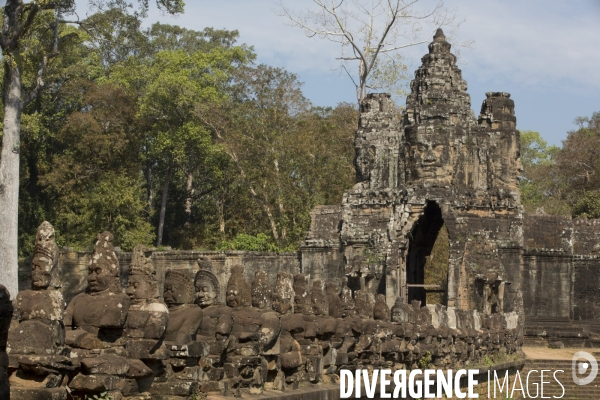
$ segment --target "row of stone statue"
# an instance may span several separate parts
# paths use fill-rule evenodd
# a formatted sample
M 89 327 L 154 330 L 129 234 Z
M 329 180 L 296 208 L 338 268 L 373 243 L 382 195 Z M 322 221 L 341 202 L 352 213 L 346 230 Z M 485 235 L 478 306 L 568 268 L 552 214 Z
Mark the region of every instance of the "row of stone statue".
M 233 266 L 223 297 L 217 277 L 212 273 L 210 258 L 201 258 L 194 280 L 186 271 L 166 271 L 162 299 L 159 294 L 156 272 L 148 250 L 140 246 L 134 249 L 125 293 L 120 287 L 119 263 L 113 248 L 113 236 L 108 232 L 99 233 L 90 262 L 87 291 L 72 298 L 65 310 L 61 290 L 58 252 L 52 226 L 45 221 L 37 231 L 32 268 L 32 289 L 21 292 L 16 296 L 6 349 L 12 400 L 37 396 L 60 399 L 69 393 L 83 395 L 108 391 L 115 398 L 160 398 L 164 396 L 189 396 L 193 391 L 234 393 L 244 390 L 259 392 L 266 388 L 282 390 L 306 382 L 316 383 L 334 379 L 341 367 L 356 368 L 378 364 L 396 368 L 413 366 L 425 351 L 430 351 L 438 365 L 447 366 L 457 361 L 456 352 L 461 352 L 469 359 L 476 359 L 500 351 L 515 351 L 519 338 L 509 317 L 495 315 L 484 321 L 474 312 L 459 313 L 444 307 L 419 307 L 418 303 L 410 306 L 399 300 L 390 311 L 381 294 L 377 299 L 365 291 L 352 292 L 348 287 L 339 290 L 337 285 L 314 280 L 310 288 L 306 275 L 279 272 L 273 289 L 265 272 L 258 270 L 250 286 L 246 281 L 243 266 Z

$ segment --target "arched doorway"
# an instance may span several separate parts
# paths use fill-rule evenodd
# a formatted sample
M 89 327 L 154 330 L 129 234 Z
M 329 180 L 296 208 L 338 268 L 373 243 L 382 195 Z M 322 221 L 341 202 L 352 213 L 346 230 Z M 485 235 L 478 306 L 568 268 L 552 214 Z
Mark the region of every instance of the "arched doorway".
M 448 248 L 448 237 L 439 205 L 433 201 L 428 201 L 424 211 L 413 227 L 409 241 L 409 247 L 407 255 L 406 266 L 407 299 L 409 303 L 413 300 L 421 301 L 422 306 L 426 305 L 428 301 L 427 294 L 431 303 L 445 303 L 447 286 L 449 249 Z

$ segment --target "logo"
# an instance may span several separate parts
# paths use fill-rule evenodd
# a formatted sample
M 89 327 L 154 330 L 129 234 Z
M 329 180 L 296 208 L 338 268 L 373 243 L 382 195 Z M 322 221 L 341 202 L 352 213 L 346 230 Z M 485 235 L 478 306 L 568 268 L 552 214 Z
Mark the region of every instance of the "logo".
M 594 380 L 597 375 L 598 371 L 598 364 L 595 358 L 591 354 L 584 351 L 579 351 L 573 355 L 572 362 L 572 375 L 574 383 L 581 386 L 586 385 L 590 383 Z M 587 370 L 590 369 L 588 376 L 584 378 L 580 378 L 579 375 L 587 374 L 585 373 L 589 371 Z M 585 359 L 586 362 L 577 361 L 580 359 Z

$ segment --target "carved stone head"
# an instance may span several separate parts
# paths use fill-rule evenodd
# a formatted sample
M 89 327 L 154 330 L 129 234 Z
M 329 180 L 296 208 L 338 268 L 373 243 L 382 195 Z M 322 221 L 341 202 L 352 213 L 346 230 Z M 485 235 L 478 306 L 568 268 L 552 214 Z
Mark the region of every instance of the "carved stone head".
M 277 280 L 272 297 L 272 304 L 273 310 L 283 315 L 293 312 L 293 305 L 294 293 L 292 281 L 292 275 L 281 270 L 277 275 Z
M 226 296 L 227 306 L 234 308 L 239 307 L 249 307 L 251 304 L 251 299 L 250 288 L 245 279 L 244 274 L 244 267 L 240 265 L 231 267 L 231 274 L 227 286 Z
M 436 182 L 442 184 L 450 184 L 452 180 L 454 169 L 455 153 L 450 134 L 438 127 L 430 126 L 419 126 L 417 127 L 410 127 L 406 129 L 405 153 L 408 170 L 410 174 L 409 181 L 416 182 Z
M 138 245 L 133 249 L 132 260 L 130 267 L 128 282 L 126 293 L 134 303 L 158 298 L 158 287 L 156 279 L 156 272 L 151 257 L 146 255 L 150 250 L 144 246 Z
M 329 308 L 329 316 L 336 318 L 342 318 L 342 308 L 341 301 L 339 295 L 339 291 L 337 283 L 333 282 L 326 282 L 326 288 L 325 292 L 327 297 Z
M 220 286 L 217 278 L 209 268 L 211 268 L 212 262 L 210 265 L 204 260 L 199 259 L 198 263 L 201 268 L 196 274 L 194 284 L 196 295 L 196 304 L 203 308 L 210 306 L 218 302 L 220 295 Z M 210 262 L 209 258 L 208 262 Z
M 270 310 L 272 303 L 272 291 L 269 282 L 267 273 L 263 270 L 258 270 L 252 283 L 251 290 L 252 302 L 252 306 L 257 308 L 262 309 Z
M 31 267 L 32 287 L 35 290 L 45 289 L 49 287 L 61 287 L 59 278 L 60 274 L 58 263 L 58 247 L 55 241 L 55 230 L 49 222 L 45 221 L 37 228 L 34 250 L 34 254 Z
M 409 306 L 405 302 L 403 297 L 397 297 L 394 306 L 392 307 L 391 314 L 392 322 L 399 323 L 409 323 Z
M 189 304 L 193 303 L 194 297 L 194 289 L 192 281 L 186 271 L 168 270 L 165 275 L 165 278 L 163 296 L 164 300 L 168 307 L 171 307 L 183 304 Z
M 373 295 L 365 290 L 359 290 L 355 292 L 355 305 L 356 311 L 361 318 L 368 318 L 373 319 L 373 312 L 375 300 Z
M 340 297 L 341 307 L 341 311 L 342 317 L 349 317 L 355 315 L 356 313 L 355 303 L 353 298 L 351 289 L 347 286 L 343 286 Z
M 96 293 L 110 290 L 111 292 L 120 293 L 121 289 L 119 281 L 119 263 L 114 251 L 113 242 L 113 236 L 110 232 L 106 231 L 97 235 L 97 239 L 91 259 L 89 267 L 88 284 L 88 291 L 92 293 Z
M 311 298 L 312 308 L 315 315 L 329 316 L 329 305 L 328 298 L 325 294 L 323 288 L 323 284 L 321 280 L 313 280 L 313 286 L 311 292 Z
M 312 308 L 311 299 L 308 287 L 308 281 L 306 275 L 302 274 L 296 274 L 294 277 L 294 282 L 293 286 L 294 292 L 294 313 L 300 314 L 304 314 L 309 315 L 313 313 Z
M 374 306 L 373 313 L 373 319 L 376 320 L 388 321 L 389 323 L 391 317 L 389 308 L 385 300 L 385 295 L 381 294 L 377 294 L 377 299 Z

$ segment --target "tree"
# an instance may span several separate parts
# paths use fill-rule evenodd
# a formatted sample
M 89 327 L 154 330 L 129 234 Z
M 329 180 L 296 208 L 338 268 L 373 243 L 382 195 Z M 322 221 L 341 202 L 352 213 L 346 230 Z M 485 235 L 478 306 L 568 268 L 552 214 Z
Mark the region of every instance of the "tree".
M 59 24 L 67 22 L 63 17 L 74 13 L 74 0 L 44 0 L 25 2 L 21 0 L 7 0 L 2 12 L 3 21 L 0 33 L 0 46 L 2 50 L 4 74 L 2 93 L 4 111 L 2 145 L 2 151 L 0 157 L 0 239 L 0 259 L 4 263 L 0 268 L 0 282 L 6 286 L 10 293 L 18 292 L 18 228 L 20 143 L 21 118 L 24 107 L 37 97 L 44 86 L 44 71 L 48 63 L 59 53 L 61 37 L 59 33 Z M 43 30 L 52 39 L 45 48 L 34 47 L 35 52 L 25 47 L 27 37 L 34 34 L 36 30 Z M 157 6 L 171 13 L 177 13 L 183 10 L 183 0 L 156 0 Z M 23 73 L 33 61 L 38 70 L 31 78 L 34 83 L 29 91 L 23 91 Z M 122 0 L 110 0 L 98 3 L 128 8 L 128 4 Z M 148 0 L 139 0 L 142 15 L 148 7 Z
M 419 0 L 372 0 L 368 1 L 356 0 L 314 0 L 316 9 L 309 9 L 304 13 L 295 13 L 280 0 L 280 15 L 287 17 L 293 26 L 302 28 L 307 36 L 324 38 L 341 44 L 340 66 L 352 80 L 355 86 L 359 105 L 367 94 L 367 88 L 377 89 L 403 78 L 405 67 L 395 52 L 404 48 L 424 43 L 431 39 L 436 28 L 447 26 L 457 28 L 455 13 L 445 8 L 442 0 L 438 0 L 432 8 L 421 12 L 416 6 Z M 350 72 L 346 66 L 348 61 L 353 62 L 358 61 L 357 74 Z M 424 37 L 421 32 L 424 26 L 431 26 L 433 30 L 428 30 Z M 400 38 L 405 39 L 406 43 L 398 44 Z M 381 60 L 382 55 L 387 58 Z
M 533 212 L 541 208 L 548 214 L 580 216 L 590 216 L 600 215 L 598 189 L 600 185 L 600 113 L 596 112 L 590 117 L 576 117 L 575 122 L 580 128 L 569 132 L 567 137 L 563 142 L 562 148 L 547 145 L 538 132 L 528 131 L 521 132 L 521 159 L 523 166 L 523 174 L 520 184 L 523 204 L 527 212 Z
M 557 166 L 556 161 L 561 149 L 556 146 L 549 146 L 537 131 L 523 131 L 520 136 L 521 150 L 521 161 L 523 168 L 523 174 L 520 181 L 521 200 L 527 212 L 536 212 L 539 208 L 550 214 L 566 215 L 570 213 L 570 208 L 563 198 L 563 194 L 566 188 L 563 176 Z
M 233 232 L 233 237 L 240 233 L 256 235 L 269 232 L 278 247 L 296 246 L 310 224 L 310 209 L 317 204 L 334 204 L 340 201 L 343 191 L 352 186 L 354 173 L 352 165 L 353 153 L 353 133 L 357 120 L 357 109 L 348 105 L 341 105 L 334 109 L 314 108 L 304 97 L 296 76 L 282 69 L 259 65 L 238 70 L 231 100 L 218 107 L 203 103 L 198 109 L 200 117 L 211 128 L 229 156 L 239 177 L 239 182 L 256 206 L 250 215 L 261 213 L 263 218 L 251 231 Z
M 168 194 L 172 176 L 177 167 L 187 164 L 188 176 L 188 186 L 191 191 L 191 179 L 194 159 L 202 158 L 202 152 L 212 144 L 210 134 L 195 118 L 195 109 L 199 103 L 217 104 L 225 94 L 224 88 L 229 80 L 231 70 L 244 63 L 247 57 L 247 49 L 236 46 L 229 49 L 215 48 L 207 52 L 199 51 L 191 54 L 183 50 L 169 50 L 159 51 L 149 60 L 140 60 L 133 58 L 113 73 L 112 79 L 126 86 L 134 85 L 140 88 L 138 117 L 148 122 L 150 128 L 145 147 L 150 164 L 160 161 L 164 163 L 165 173 L 162 190 L 157 239 L 157 247 L 162 244 Z
M 56 134 L 54 140 L 54 150 L 46 173 L 39 179 L 54 201 L 52 209 L 53 221 L 59 233 L 59 243 L 85 247 L 98 231 L 110 230 L 113 234 L 119 246 L 128 251 L 137 244 L 150 245 L 154 236 L 152 226 L 144 218 L 145 205 L 140 175 L 140 156 L 139 151 L 142 132 L 135 120 L 137 110 L 136 99 L 127 95 L 123 89 L 110 84 L 97 85 L 93 82 L 83 81 L 71 90 L 84 93 L 81 110 L 72 113 L 68 116 L 64 125 Z

